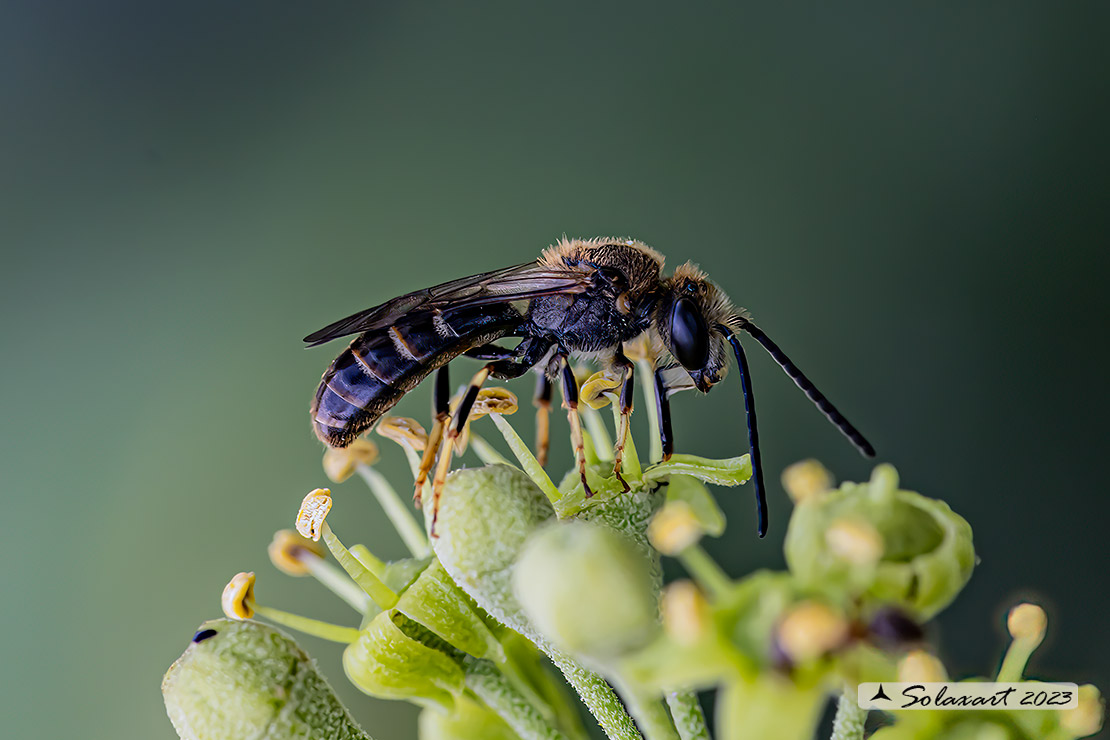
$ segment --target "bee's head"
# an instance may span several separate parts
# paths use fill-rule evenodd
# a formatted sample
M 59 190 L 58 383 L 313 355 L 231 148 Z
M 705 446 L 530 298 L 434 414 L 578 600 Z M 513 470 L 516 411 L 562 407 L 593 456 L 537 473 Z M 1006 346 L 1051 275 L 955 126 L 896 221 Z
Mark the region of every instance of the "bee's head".
M 724 379 L 728 371 L 727 339 L 720 326 L 732 326 L 738 321 L 739 315 L 724 293 L 690 262 L 677 268 L 673 276 L 664 280 L 664 290 L 656 308 L 655 325 L 666 348 L 674 358 L 689 374 L 695 386 L 704 393 L 715 384 Z

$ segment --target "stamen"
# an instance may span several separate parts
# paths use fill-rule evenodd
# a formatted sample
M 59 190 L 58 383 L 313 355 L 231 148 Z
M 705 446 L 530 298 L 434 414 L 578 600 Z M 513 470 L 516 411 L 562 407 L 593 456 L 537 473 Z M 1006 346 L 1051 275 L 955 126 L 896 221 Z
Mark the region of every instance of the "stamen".
M 323 466 L 325 473 L 329 479 L 336 483 L 344 482 L 351 477 L 360 465 L 371 465 L 379 458 L 378 448 L 372 441 L 359 437 L 346 448 L 328 448 L 323 457 Z
M 910 683 L 927 682 L 948 682 L 947 672 L 940 660 L 925 650 L 918 649 L 910 651 L 898 664 L 897 669 L 898 681 Z
M 379 421 L 376 430 L 378 434 L 395 442 L 405 448 L 419 452 L 424 450 L 428 440 L 428 434 L 416 420 L 406 417 L 388 416 Z
M 318 541 L 321 535 L 322 527 L 332 504 L 332 500 L 329 489 L 320 488 L 312 491 L 304 498 L 296 519 L 296 529 L 303 536 L 313 541 Z
M 1075 709 L 1065 710 L 1060 715 L 1060 726 L 1077 737 L 1086 737 L 1096 734 L 1103 728 L 1103 705 L 1100 692 L 1094 685 L 1086 684 L 1078 687 L 1078 705 Z
M 653 517 L 648 528 L 648 537 L 653 546 L 662 553 L 668 555 L 677 555 L 698 542 L 704 533 L 692 508 L 686 501 L 670 501 Z
M 1013 639 L 1005 655 L 996 680 L 1000 682 L 1017 682 L 1021 681 L 1028 660 L 1044 638 L 1047 627 L 1047 617 L 1042 607 L 1030 603 L 1022 603 L 1010 610 L 1007 621 L 1007 627 Z
M 832 489 L 834 481 L 831 473 L 818 461 L 811 459 L 792 464 L 783 471 L 781 479 L 784 488 L 794 503 L 798 504 Z
M 796 663 L 806 662 L 820 657 L 844 644 L 849 636 L 849 624 L 839 612 L 823 602 L 808 600 L 800 603 L 791 608 L 779 623 L 776 634 L 778 645 L 786 656 Z
M 430 554 L 430 549 L 426 535 L 412 512 L 383 475 L 373 468 L 366 465 L 359 465 L 357 471 L 366 483 L 386 514 L 394 528 L 402 539 L 414 558 L 423 558 Z
M 251 572 L 242 572 L 235 575 L 224 589 L 221 600 L 223 611 L 227 617 L 237 620 L 249 619 L 256 613 L 274 622 L 323 639 L 344 643 L 351 643 L 358 639 L 359 630 L 340 626 L 318 620 L 308 618 L 257 604 L 254 597 L 255 574 Z
M 825 533 L 825 540 L 830 552 L 840 559 L 856 565 L 868 566 L 877 564 L 883 556 L 884 544 L 882 536 L 872 524 L 863 519 L 852 517 L 840 517 L 831 523 Z
M 609 370 L 603 370 L 593 374 L 582 383 L 579 394 L 580 401 L 586 404 L 591 408 L 597 410 L 617 400 L 616 390 L 623 384 L 623 376 L 614 373 Z
M 224 588 L 221 598 L 221 604 L 224 614 L 229 618 L 239 620 L 249 619 L 254 616 L 253 603 L 254 599 L 253 590 L 256 575 L 252 572 L 240 572 L 235 575 Z
M 309 575 L 310 571 L 308 564 L 309 560 L 318 560 L 322 559 L 326 551 L 324 547 L 292 530 L 285 529 L 275 532 L 273 539 L 267 550 L 272 564 L 279 570 L 288 575 L 297 577 Z
M 493 414 L 491 418 L 504 438 L 523 470 L 544 493 L 553 505 L 562 500 L 562 495 L 524 442 L 515 431 L 509 422 L 499 415 Z
M 686 646 L 695 644 L 712 628 L 709 604 L 701 591 L 691 580 L 679 580 L 670 584 L 664 589 L 661 599 L 661 613 L 665 631 L 676 643 Z

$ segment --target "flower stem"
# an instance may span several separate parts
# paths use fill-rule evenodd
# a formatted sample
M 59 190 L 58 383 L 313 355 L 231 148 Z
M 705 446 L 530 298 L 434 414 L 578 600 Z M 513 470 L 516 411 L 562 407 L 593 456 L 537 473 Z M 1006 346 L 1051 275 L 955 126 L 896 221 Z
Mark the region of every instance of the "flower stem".
M 470 442 L 471 447 L 484 464 L 488 465 L 497 464 L 512 464 L 494 448 L 485 439 L 471 431 Z
M 607 462 L 612 460 L 613 443 L 604 424 L 602 417 L 597 411 L 587 406 L 582 406 L 580 411 L 587 430 L 594 442 L 595 453 L 600 461 Z
M 499 414 L 490 414 L 492 419 L 505 439 L 510 448 L 520 463 L 522 469 L 544 493 L 554 506 L 563 496 L 540 465 L 536 458 L 508 421 Z
M 315 557 L 304 559 L 305 565 L 313 577 L 319 582 L 338 596 L 360 614 L 364 614 L 370 602 L 369 596 L 343 571 L 328 561 Z
M 650 443 L 649 454 L 649 463 L 661 462 L 663 454 L 655 392 L 654 370 L 650 362 L 640 361 L 638 365 L 638 375 L 644 397 L 649 424 Z
M 344 627 L 330 623 L 293 614 L 280 610 L 255 604 L 254 609 L 257 614 L 273 622 L 300 632 L 331 641 L 350 644 L 359 638 L 359 630 L 355 628 Z
M 423 558 L 430 554 L 429 544 L 423 530 L 412 513 L 401 499 L 395 490 L 380 473 L 368 465 L 360 464 L 356 470 L 370 488 L 398 533 L 415 558 Z
M 333 555 L 347 573 L 374 601 L 382 609 L 390 609 L 397 603 L 398 595 L 391 590 L 368 568 L 352 555 L 333 533 L 329 525 L 325 522 L 323 526 L 322 536 L 326 544 Z
M 716 599 L 722 598 L 731 590 L 732 582 L 730 578 L 699 544 L 693 544 L 683 550 L 679 555 L 679 559 L 697 582 L 704 588 L 711 598 Z
M 645 693 L 623 682 L 615 682 L 615 686 L 619 694 L 647 740 L 679 740 L 675 726 L 664 704 L 656 697 Z
M 575 690 L 610 740 L 644 740 L 634 723 L 611 687 L 597 674 L 585 669 L 570 657 L 554 649 L 544 650 L 569 683 Z
M 864 736 L 865 723 L 868 711 L 859 707 L 855 693 L 847 686 L 839 698 L 831 736 L 831 740 L 863 740 Z
M 666 700 L 681 740 L 711 740 L 703 712 L 695 692 L 691 691 L 683 692 L 669 692 L 666 696 Z
M 465 666 L 466 686 L 505 721 L 522 740 L 567 740 L 566 736 L 546 720 L 525 698 L 518 690 L 511 685 L 492 663 L 487 661 L 470 659 Z

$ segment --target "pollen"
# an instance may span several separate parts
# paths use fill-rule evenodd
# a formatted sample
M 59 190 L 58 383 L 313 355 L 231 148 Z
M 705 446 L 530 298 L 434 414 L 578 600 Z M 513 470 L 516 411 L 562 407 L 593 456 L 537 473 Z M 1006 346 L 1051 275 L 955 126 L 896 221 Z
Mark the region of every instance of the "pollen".
M 943 682 L 948 680 L 946 671 L 940 660 L 927 651 L 918 649 L 911 651 L 898 663 L 897 670 L 898 681 L 915 683 L 922 682 Z
M 340 483 L 351 477 L 360 465 L 371 465 L 379 458 L 378 447 L 370 440 L 359 438 L 346 448 L 329 448 L 325 453 L 323 459 L 323 468 L 329 479 L 336 483 Z
M 331 508 L 332 500 L 329 489 L 315 489 L 305 497 L 298 512 L 296 523 L 296 529 L 303 536 L 313 541 L 318 541 L 322 533 L 326 518 Z
M 782 475 L 782 483 L 784 488 L 793 501 L 797 504 L 830 490 L 833 484 L 833 479 L 829 471 L 817 461 L 811 459 L 796 463 L 786 468 Z
M 605 407 L 612 401 L 610 396 L 623 382 L 622 377 L 608 370 L 604 370 L 594 373 L 581 384 L 580 393 L 580 400 L 595 410 Z
M 478 393 L 470 413 L 471 420 L 492 414 L 509 415 L 514 414 L 518 409 L 518 398 L 506 388 L 498 387 L 484 388 Z
M 423 451 L 427 444 L 428 436 L 421 424 L 414 419 L 405 417 L 389 416 L 380 421 L 376 430 L 378 434 L 403 446 L 409 447 L 415 451 Z
M 686 501 L 673 501 L 667 503 L 655 516 L 649 525 L 648 532 L 649 539 L 655 548 L 664 554 L 673 555 L 680 553 L 698 541 L 703 533 L 693 509 Z
M 696 643 L 712 628 L 709 604 L 701 591 L 691 580 L 681 580 L 668 585 L 662 594 L 661 611 L 664 628 L 668 635 L 678 644 L 688 646 Z
M 852 517 L 842 517 L 833 521 L 825 532 L 826 545 L 835 557 L 856 565 L 875 565 L 881 558 L 884 551 L 883 537 L 874 526 L 865 520 Z
M 309 574 L 309 569 L 305 561 L 310 558 L 323 558 L 326 551 L 320 544 L 304 537 L 292 530 L 284 529 L 276 532 L 271 543 L 268 547 L 268 554 L 273 565 L 284 573 L 293 576 L 303 576 Z
M 1009 632 L 1014 640 L 1028 641 L 1034 647 L 1040 644 L 1044 637 L 1047 627 L 1047 617 L 1043 607 L 1030 603 L 1022 603 L 1010 610 L 1007 620 L 1007 627 Z
M 222 610 L 228 618 L 239 620 L 249 619 L 254 616 L 254 594 L 255 572 L 240 572 L 234 576 L 224 588 L 221 599 Z
M 804 662 L 818 658 L 844 644 L 849 635 L 849 627 L 847 622 L 839 612 L 829 605 L 819 601 L 810 600 L 799 603 L 788 612 L 779 624 L 777 635 L 779 644 L 785 654 L 794 662 Z
M 1102 729 L 1104 712 L 1100 692 L 1095 686 L 1088 684 L 1078 687 L 1078 707 L 1061 712 L 1060 721 L 1061 727 L 1079 737 L 1085 737 L 1096 734 Z

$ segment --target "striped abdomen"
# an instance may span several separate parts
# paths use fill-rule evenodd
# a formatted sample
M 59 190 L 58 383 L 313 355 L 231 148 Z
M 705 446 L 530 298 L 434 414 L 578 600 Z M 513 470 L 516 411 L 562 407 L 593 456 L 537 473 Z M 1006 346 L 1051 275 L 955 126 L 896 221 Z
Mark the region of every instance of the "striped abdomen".
M 345 447 L 373 424 L 430 373 L 469 349 L 509 334 L 521 320 L 521 314 L 509 305 L 494 305 L 432 314 L 407 315 L 394 326 L 372 330 L 360 335 L 340 354 L 323 375 L 311 407 L 314 430 L 322 441 L 331 447 Z

